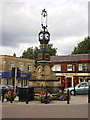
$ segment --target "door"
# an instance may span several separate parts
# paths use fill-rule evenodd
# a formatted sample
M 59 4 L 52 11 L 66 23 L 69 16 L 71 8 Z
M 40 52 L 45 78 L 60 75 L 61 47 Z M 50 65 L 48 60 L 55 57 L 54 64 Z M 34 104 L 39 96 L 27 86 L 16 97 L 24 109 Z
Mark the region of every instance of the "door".
M 72 78 L 68 78 L 68 87 L 71 87 L 72 85 Z

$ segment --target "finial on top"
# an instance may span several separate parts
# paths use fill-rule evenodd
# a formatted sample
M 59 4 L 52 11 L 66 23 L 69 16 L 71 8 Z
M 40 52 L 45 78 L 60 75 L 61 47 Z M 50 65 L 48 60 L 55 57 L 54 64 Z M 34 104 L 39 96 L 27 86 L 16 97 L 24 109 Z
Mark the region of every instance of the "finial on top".
M 47 11 L 44 9 L 43 8 L 41 15 L 41 25 L 44 31 L 47 29 Z

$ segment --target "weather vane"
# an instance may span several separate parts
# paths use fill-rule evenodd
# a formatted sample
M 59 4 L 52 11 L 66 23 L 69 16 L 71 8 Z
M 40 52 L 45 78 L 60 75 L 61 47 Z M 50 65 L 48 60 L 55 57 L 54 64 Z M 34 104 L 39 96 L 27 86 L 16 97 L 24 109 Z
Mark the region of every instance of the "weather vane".
M 44 31 L 47 29 L 47 11 L 44 9 L 43 8 L 41 15 L 41 25 Z

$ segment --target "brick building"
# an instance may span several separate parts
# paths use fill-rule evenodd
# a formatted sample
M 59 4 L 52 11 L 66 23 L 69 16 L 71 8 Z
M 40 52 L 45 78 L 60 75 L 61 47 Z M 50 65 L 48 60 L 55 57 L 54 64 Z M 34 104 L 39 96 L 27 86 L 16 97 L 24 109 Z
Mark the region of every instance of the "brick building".
M 0 84 L 11 84 L 13 85 L 15 81 L 13 81 L 15 80 L 11 78 L 11 73 L 12 67 L 19 68 L 21 71 L 21 77 L 19 78 L 17 78 L 17 85 L 20 86 L 25 86 L 30 85 L 29 79 L 30 81 L 31 74 L 34 70 L 34 68 L 35 60 L 28 59 L 17 57 L 16 57 L 15 53 L 13 56 L 4 55 L 0 55 Z
M 90 54 L 77 54 L 75 55 L 56 56 L 51 56 L 51 61 L 54 65 L 52 69 L 56 74 L 57 79 L 59 80 L 60 84 L 65 84 L 63 85 L 67 88 L 68 87 L 74 86 L 74 84 L 78 84 L 79 82 L 86 81 L 90 80 Z
M 52 70 L 55 74 L 57 79 L 57 83 L 56 80 L 54 85 L 62 84 L 66 87 L 74 86 L 74 84 L 78 84 L 79 82 L 86 81 L 90 80 L 90 54 L 76 54 L 78 55 L 73 55 L 57 56 L 51 56 L 50 58 L 51 62 L 53 65 Z M 21 71 L 21 77 L 19 78 L 17 78 L 17 85 L 20 86 L 33 86 L 35 81 L 33 81 L 31 76 L 34 76 L 35 72 L 35 66 L 34 68 L 35 62 L 35 60 L 28 59 L 17 57 L 14 53 L 14 56 L 2 55 L 0 57 L 0 84 L 12 84 L 12 86 L 14 81 L 11 77 L 11 73 L 12 67 L 19 68 Z

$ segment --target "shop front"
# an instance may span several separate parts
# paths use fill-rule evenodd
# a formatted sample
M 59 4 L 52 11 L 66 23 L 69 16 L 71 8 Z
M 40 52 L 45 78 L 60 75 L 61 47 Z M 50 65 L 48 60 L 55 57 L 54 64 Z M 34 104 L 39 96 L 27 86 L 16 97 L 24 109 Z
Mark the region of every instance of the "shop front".
M 11 72 L 0 72 L 0 84 L 9 84 L 14 85 L 15 83 L 15 79 L 12 79 L 11 76 Z M 21 87 L 22 86 L 28 86 L 29 80 L 31 76 L 31 73 L 21 73 L 21 76 L 18 78 L 16 78 L 16 85 Z

